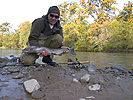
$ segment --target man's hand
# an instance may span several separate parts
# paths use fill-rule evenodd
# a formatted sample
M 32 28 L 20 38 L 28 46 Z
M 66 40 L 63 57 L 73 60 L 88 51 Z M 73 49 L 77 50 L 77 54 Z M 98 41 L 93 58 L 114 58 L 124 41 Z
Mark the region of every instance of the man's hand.
M 71 48 L 63 46 L 60 48 L 65 48 L 69 50 Z M 63 54 L 67 54 L 68 52 L 66 49 Z
M 40 56 L 40 57 L 47 56 L 47 53 L 44 51 L 41 53 L 36 54 Z

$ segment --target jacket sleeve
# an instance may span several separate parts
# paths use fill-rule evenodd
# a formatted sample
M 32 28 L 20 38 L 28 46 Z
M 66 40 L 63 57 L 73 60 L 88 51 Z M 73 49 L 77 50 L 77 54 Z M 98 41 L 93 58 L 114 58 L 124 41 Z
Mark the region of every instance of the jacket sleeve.
M 39 46 L 39 42 L 38 42 L 40 34 L 41 34 L 41 30 L 42 30 L 41 26 L 43 25 L 42 21 L 41 21 L 38 19 L 37 19 L 33 21 L 32 24 L 32 25 L 30 33 L 28 40 L 30 41 L 28 41 L 31 47 L 32 46 Z

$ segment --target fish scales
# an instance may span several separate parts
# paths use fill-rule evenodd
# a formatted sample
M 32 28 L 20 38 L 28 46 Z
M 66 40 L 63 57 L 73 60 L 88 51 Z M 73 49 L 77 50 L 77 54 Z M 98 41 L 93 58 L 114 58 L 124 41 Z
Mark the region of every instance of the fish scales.
M 22 50 L 22 53 L 42 53 L 44 51 L 49 55 L 60 55 L 61 56 L 65 50 L 66 50 L 70 53 L 74 55 L 76 55 L 75 51 L 74 50 L 75 47 L 70 48 L 69 50 L 65 48 L 61 48 L 57 49 L 44 47 L 30 46 L 28 46 Z

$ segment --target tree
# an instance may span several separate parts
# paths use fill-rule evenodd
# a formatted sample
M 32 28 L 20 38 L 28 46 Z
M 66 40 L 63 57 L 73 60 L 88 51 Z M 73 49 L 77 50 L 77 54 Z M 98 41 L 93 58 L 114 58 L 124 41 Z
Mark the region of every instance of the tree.
M 95 22 L 99 23 L 100 24 L 101 24 L 105 21 L 111 18 L 111 16 L 115 14 L 115 11 L 118 9 L 114 6 L 112 5 L 117 4 L 116 1 L 117 0 L 88 0 L 86 3 L 85 0 L 80 0 L 80 4 L 83 8 L 85 12 L 84 13 L 89 15 L 93 17 Z
M 129 18 L 129 21 L 132 15 L 133 5 L 133 3 L 130 1 L 128 1 L 128 4 L 124 4 L 124 8 L 121 12 L 120 10 L 120 15 L 119 13 L 118 18 L 116 15 L 117 20 L 120 20 L 121 19 L 125 21 L 128 21 Z
M 1 26 L 0 24 L 0 46 L 3 46 L 3 42 L 5 34 L 7 34 L 8 33 L 10 28 L 11 28 L 10 25 L 10 23 L 6 22 L 4 24 L 3 22 Z
M 17 31 L 19 35 L 19 44 L 20 48 L 22 48 L 26 47 L 26 42 L 27 44 L 29 33 L 30 35 L 31 23 L 29 21 L 25 21 L 25 22 L 19 25 L 19 29 Z

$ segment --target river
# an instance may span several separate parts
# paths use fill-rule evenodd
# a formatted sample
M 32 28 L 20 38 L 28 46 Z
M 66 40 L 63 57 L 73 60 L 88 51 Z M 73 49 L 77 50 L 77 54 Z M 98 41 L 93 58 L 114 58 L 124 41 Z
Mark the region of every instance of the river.
M 78 61 L 89 61 L 93 64 L 98 68 L 103 68 L 109 66 L 107 67 L 115 66 L 119 66 L 124 67 L 128 70 L 133 69 L 133 53 L 111 53 L 95 52 L 76 52 L 77 55 L 75 56 L 76 55 L 67 54 L 60 56 L 54 56 L 54 61 L 57 61 L 55 62 L 60 63 L 67 62 L 67 59 L 70 58 L 75 61 L 76 59 L 77 57 L 78 59 Z M 21 51 L 23 50 L 19 50 L 5 49 L 0 49 L 0 57 L 7 57 L 11 55 L 18 56 L 22 55 L 21 54 Z M 38 64 L 39 63 L 43 63 L 41 61 L 41 58 L 37 59 Z

